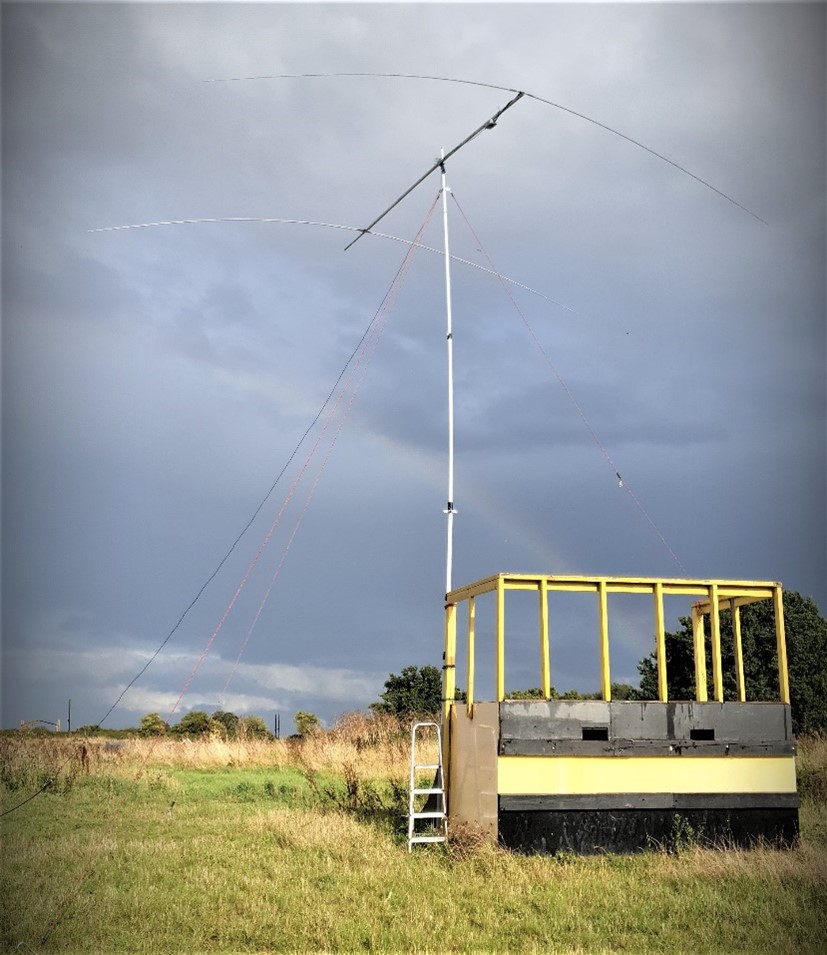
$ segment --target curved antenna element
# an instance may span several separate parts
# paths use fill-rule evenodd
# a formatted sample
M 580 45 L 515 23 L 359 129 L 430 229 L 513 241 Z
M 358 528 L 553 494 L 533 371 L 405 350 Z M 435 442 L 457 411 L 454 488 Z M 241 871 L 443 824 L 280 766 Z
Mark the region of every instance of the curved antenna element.
M 352 226 L 318 221 L 271 217 L 204 217 L 126 224 L 90 229 L 87 233 L 100 233 L 172 226 L 219 223 L 268 223 L 313 226 L 355 232 L 364 233 L 362 229 Z M 535 295 L 558 307 L 570 312 L 577 311 L 571 306 L 560 302 L 541 292 L 514 279 L 467 259 L 451 253 L 450 258 L 454 261 L 494 276 Z M 408 239 L 380 232 L 368 231 L 369 235 L 402 243 L 439 255 L 445 255 L 443 250 Z
M 373 77 L 413 79 L 461 84 L 507 92 L 516 93 L 564 112 L 590 123 L 636 146 L 688 176 L 767 226 L 767 221 L 748 208 L 701 177 L 650 147 L 617 129 L 564 105 L 538 95 L 506 86 L 459 78 L 420 74 L 373 72 L 329 72 L 327 73 L 300 73 L 206 79 L 204 82 L 240 82 L 245 81 L 302 78 Z

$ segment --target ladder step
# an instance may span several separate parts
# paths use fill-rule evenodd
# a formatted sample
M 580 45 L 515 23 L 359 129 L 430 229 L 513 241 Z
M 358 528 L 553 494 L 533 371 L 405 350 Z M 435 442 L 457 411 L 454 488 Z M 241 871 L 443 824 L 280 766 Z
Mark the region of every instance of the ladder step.
M 434 764 L 415 764 L 414 767 L 415 770 L 436 770 L 440 768 L 440 763 Z
M 422 795 L 443 794 L 443 789 L 438 787 L 434 788 L 416 788 L 411 791 L 415 795 Z
M 414 836 L 409 839 L 409 843 L 433 843 L 446 841 L 447 837 L 443 835 L 437 836 Z
M 434 811 L 432 812 L 414 812 L 410 814 L 411 818 L 416 819 L 445 819 L 446 812 Z

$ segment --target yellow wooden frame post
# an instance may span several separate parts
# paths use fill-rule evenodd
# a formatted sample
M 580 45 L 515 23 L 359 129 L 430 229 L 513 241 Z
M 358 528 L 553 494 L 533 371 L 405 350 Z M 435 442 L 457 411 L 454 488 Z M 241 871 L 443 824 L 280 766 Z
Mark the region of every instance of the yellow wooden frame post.
M 654 586 L 653 594 L 654 602 L 656 647 L 658 671 L 658 685 L 659 701 L 668 702 L 667 674 L 665 640 L 665 626 L 663 596 L 663 581 L 657 581 Z
M 696 604 L 691 610 L 693 633 L 693 640 L 695 671 L 696 701 L 705 703 L 708 699 L 706 672 L 705 642 L 704 625 L 704 615 Z
M 601 684 L 602 700 L 611 701 L 610 661 L 609 644 L 609 639 L 607 587 L 607 581 L 603 579 L 598 582 L 599 614 L 601 669 Z
M 497 579 L 496 588 L 496 675 L 497 697 L 498 702 L 505 699 L 505 605 L 505 590 L 504 579 L 501 574 Z
M 455 698 L 456 682 L 455 664 L 456 648 L 456 604 L 450 603 L 446 605 L 445 638 L 445 646 L 443 658 L 443 736 L 447 739 L 448 731 L 448 724 L 451 706 Z
M 451 759 L 451 712 L 454 700 L 456 687 L 455 676 L 456 630 L 456 604 L 448 603 L 445 608 L 446 612 L 445 629 L 445 646 L 443 658 L 443 708 L 442 731 L 442 759 L 443 765 L 442 780 L 446 808 L 448 803 Z
M 738 698 L 740 702 L 745 702 L 746 698 L 744 670 L 740 612 L 740 608 L 737 604 L 734 598 L 730 602 L 733 632 L 734 647 L 736 667 L 736 674 Z
M 468 662 L 467 685 L 467 713 L 469 718 L 473 717 L 474 699 L 475 650 L 475 599 L 473 596 L 468 598 L 468 649 L 467 658 Z
M 721 647 L 720 620 L 718 598 L 718 585 L 715 581 L 709 585 L 709 611 L 711 628 L 711 645 L 713 676 L 713 687 L 714 697 L 717 702 L 723 702 L 724 698 L 723 691 Z
M 548 580 L 544 576 L 540 581 L 538 590 L 539 594 L 540 650 L 541 676 L 541 686 L 544 699 L 551 699 L 549 639 L 548 592 Z
M 783 604 L 783 588 L 779 585 L 773 588 L 773 597 L 778 665 L 780 699 L 782 703 L 790 704 L 789 682 L 787 658 Z

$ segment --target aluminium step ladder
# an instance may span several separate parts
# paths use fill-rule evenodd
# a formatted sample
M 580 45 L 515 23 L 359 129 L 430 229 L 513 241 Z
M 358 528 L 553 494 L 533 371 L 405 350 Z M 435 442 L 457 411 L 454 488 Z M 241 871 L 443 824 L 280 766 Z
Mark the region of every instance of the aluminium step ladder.
M 447 841 L 447 820 L 442 759 L 442 743 L 440 726 L 435 722 L 417 722 L 412 726 L 411 737 L 411 759 L 409 797 L 408 852 L 412 851 L 413 844 L 443 842 Z M 417 740 L 419 732 L 431 728 L 435 730 L 437 747 L 437 763 L 417 763 Z M 417 787 L 416 773 L 423 770 L 434 771 L 433 785 L 426 787 Z M 417 820 L 429 820 L 433 828 L 425 832 L 416 829 Z M 422 795 L 428 796 L 422 811 L 416 811 L 415 806 L 416 797 Z

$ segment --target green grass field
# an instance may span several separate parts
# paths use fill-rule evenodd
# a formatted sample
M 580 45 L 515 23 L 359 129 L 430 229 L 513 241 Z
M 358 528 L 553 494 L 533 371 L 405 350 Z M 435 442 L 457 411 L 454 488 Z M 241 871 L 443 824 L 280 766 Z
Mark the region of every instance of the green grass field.
M 708 851 L 690 845 L 677 852 L 654 851 L 628 857 L 523 857 L 476 841 L 467 832 L 448 845 L 419 846 L 409 856 L 405 839 L 406 745 L 400 740 L 380 740 L 367 747 L 324 738 L 306 743 L 194 744 L 136 741 L 113 753 L 90 741 L 85 767 L 76 753 L 78 741 L 34 740 L 26 750 L 4 738 L 2 810 L 18 803 L 46 773 L 62 765 L 62 781 L 3 819 L 2 950 L 107 953 L 354 952 L 777 953 L 827 952 L 827 741 L 802 741 L 798 762 L 802 795 L 802 843 L 796 850 Z

